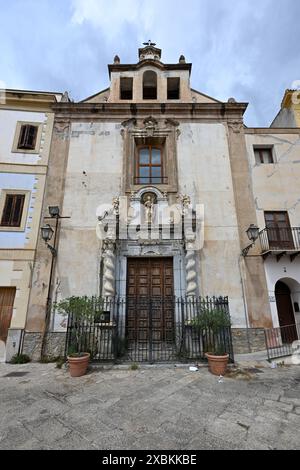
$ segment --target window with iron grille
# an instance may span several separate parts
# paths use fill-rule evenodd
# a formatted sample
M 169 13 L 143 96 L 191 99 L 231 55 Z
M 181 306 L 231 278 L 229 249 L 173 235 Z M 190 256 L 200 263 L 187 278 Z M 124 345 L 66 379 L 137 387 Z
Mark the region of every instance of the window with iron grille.
M 273 151 L 272 147 L 254 147 L 254 151 L 256 163 L 261 164 L 269 164 L 274 163 L 273 155 Z
M 21 223 L 24 204 L 25 199 L 25 195 L 19 194 L 7 194 L 5 200 L 4 207 L 1 220 L 1 226 L 8 227 L 20 227 Z
M 38 126 L 30 125 L 31 124 L 21 125 L 19 140 L 18 141 L 18 149 L 30 150 L 34 150 L 36 145 L 37 136 L 38 130 Z

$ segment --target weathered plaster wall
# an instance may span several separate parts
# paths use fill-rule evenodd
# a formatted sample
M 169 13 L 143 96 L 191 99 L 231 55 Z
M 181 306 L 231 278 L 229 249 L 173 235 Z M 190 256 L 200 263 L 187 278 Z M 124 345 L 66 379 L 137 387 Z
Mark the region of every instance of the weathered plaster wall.
M 249 166 L 259 226 L 261 228 L 265 228 L 264 211 L 288 211 L 290 220 L 291 226 L 295 227 L 300 226 L 300 195 L 299 191 L 300 171 L 300 133 L 286 134 L 281 133 L 277 135 L 275 131 L 271 134 L 269 133 L 265 134 L 261 133 L 252 135 L 246 133 L 246 140 L 249 159 Z M 254 145 L 268 145 L 273 146 L 274 160 L 274 164 L 256 164 L 253 148 Z
M 180 126 L 181 133 L 178 142 L 178 163 L 179 185 L 181 193 L 190 195 L 194 204 L 204 204 L 205 222 L 204 247 L 199 253 L 200 261 L 200 290 L 202 295 L 229 295 L 230 309 L 234 326 L 245 327 L 245 320 L 241 284 L 238 262 L 240 251 L 236 212 L 231 175 L 226 129 L 223 124 L 185 123 Z
M 97 218 L 96 213 L 98 206 L 102 204 L 111 205 L 112 199 L 120 194 L 121 187 L 123 160 L 123 144 L 119 125 L 115 123 L 82 123 L 72 123 L 70 146 L 65 184 L 65 192 L 63 204 L 63 215 L 71 217 L 62 221 L 56 274 L 59 284 L 56 294 L 64 298 L 73 295 L 94 295 L 98 293 L 99 284 L 100 243 L 96 235 Z
M 249 244 L 249 240 L 246 234 L 249 225 L 257 223 L 253 193 L 249 171 L 249 165 L 243 124 L 241 120 L 233 120 L 228 122 L 228 137 L 231 171 L 238 224 L 239 237 L 240 243 L 240 251 Z M 249 326 L 253 328 L 270 327 L 272 324 L 270 307 L 268 299 L 266 281 L 263 261 L 259 255 L 259 251 L 256 246 L 252 251 L 254 257 L 240 257 L 240 265 L 243 278 L 243 285 L 249 322 Z

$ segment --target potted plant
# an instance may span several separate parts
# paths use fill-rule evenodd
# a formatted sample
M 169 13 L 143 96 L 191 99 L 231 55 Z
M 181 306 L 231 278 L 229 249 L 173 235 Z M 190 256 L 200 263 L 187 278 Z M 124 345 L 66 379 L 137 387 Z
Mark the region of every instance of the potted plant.
M 229 357 L 229 355 L 226 351 L 226 337 L 228 328 L 231 326 L 230 318 L 228 313 L 218 308 L 211 309 L 213 310 L 206 309 L 202 310 L 198 316 L 191 320 L 193 326 L 197 328 L 203 341 L 203 346 L 208 363 L 210 372 L 215 375 L 224 375 L 226 371 Z
M 69 367 L 71 377 L 79 377 L 85 375 L 89 363 L 90 357 L 89 344 L 90 338 L 87 339 L 86 331 L 88 331 L 88 326 L 94 319 L 95 315 L 100 313 L 101 308 L 96 310 L 93 298 L 83 297 L 73 297 L 68 298 L 54 304 L 55 311 L 63 316 L 70 316 L 71 322 L 71 346 L 69 347 L 67 356 Z

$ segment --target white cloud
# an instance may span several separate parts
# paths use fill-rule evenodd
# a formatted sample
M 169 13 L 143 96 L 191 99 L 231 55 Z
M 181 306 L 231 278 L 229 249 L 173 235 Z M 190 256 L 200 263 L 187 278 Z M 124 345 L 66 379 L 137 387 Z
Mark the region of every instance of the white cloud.
M 122 29 L 126 23 L 136 26 L 141 30 L 149 28 L 149 15 L 145 17 L 142 13 L 141 4 L 141 0 L 112 0 L 112 2 L 108 2 L 107 0 L 72 0 L 73 14 L 71 22 L 74 24 L 80 25 L 85 21 L 90 22 L 93 26 L 100 27 L 105 33 L 107 39 L 110 40 L 122 34 Z

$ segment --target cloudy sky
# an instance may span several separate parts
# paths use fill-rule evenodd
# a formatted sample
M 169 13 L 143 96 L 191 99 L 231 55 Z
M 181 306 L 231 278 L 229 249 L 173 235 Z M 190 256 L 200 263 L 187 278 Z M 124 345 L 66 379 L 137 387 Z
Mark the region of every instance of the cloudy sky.
M 57 91 L 68 90 L 74 100 L 82 99 L 108 86 L 107 64 L 111 63 L 115 54 L 119 55 L 122 63 L 135 63 L 137 59 L 137 48 L 146 40 L 150 39 L 163 49 L 163 61 L 167 63 L 177 62 L 180 55 L 184 54 L 189 62 L 193 62 L 192 87 L 226 102 L 232 95 L 236 100 L 250 102 L 245 118 L 247 126 L 268 126 L 277 113 L 285 89 L 291 87 L 294 81 L 300 80 L 299 54 L 300 36 L 300 0 L 81 0 L 0 0 L 0 80 L 9 88 Z

